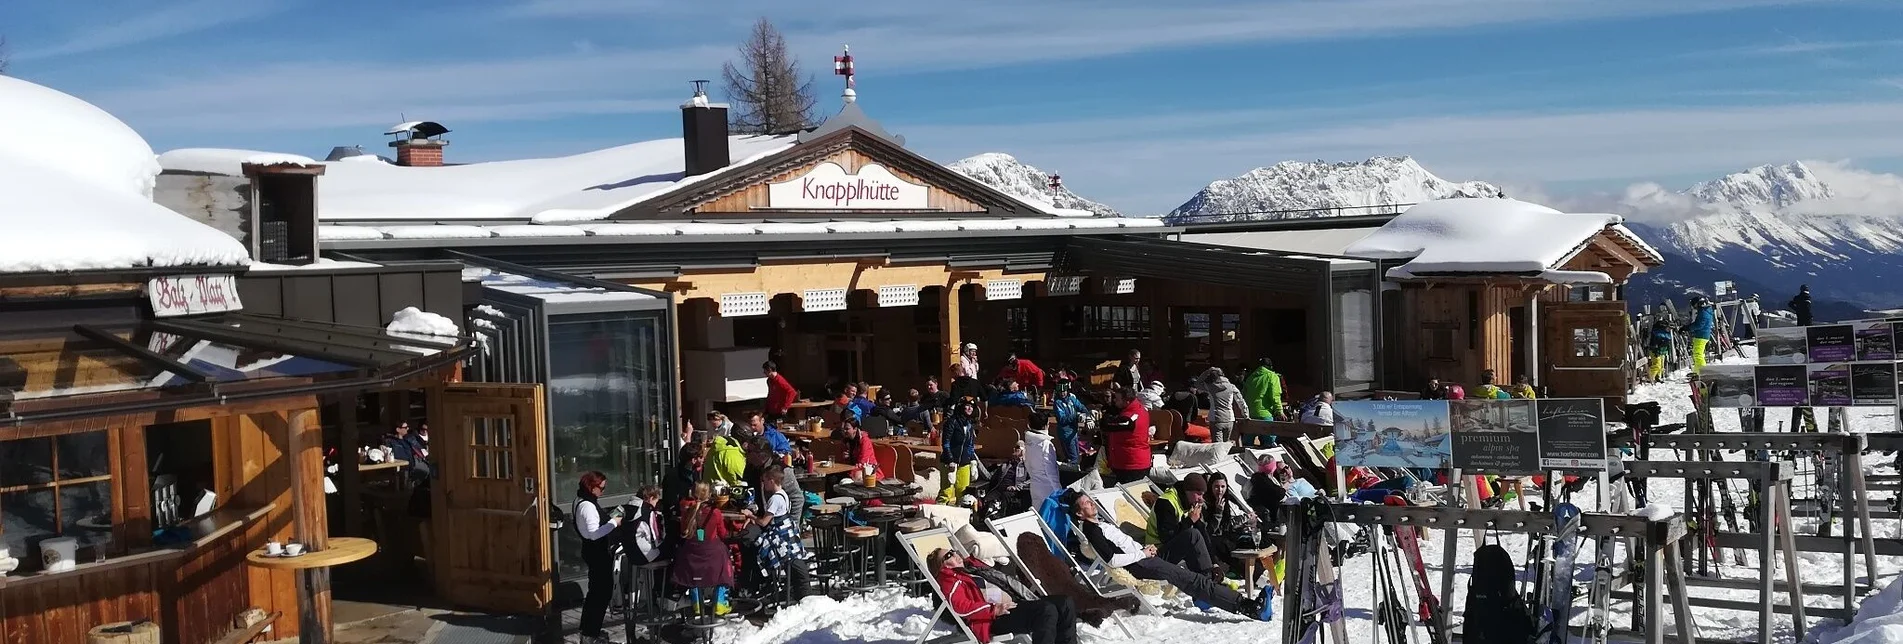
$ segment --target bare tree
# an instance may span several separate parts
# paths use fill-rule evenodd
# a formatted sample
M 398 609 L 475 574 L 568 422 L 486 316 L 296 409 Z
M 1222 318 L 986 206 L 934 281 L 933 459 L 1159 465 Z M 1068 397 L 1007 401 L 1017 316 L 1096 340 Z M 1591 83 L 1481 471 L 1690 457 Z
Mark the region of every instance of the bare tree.
M 815 121 L 813 113 L 815 102 L 811 91 L 812 77 L 801 73 L 797 59 L 788 53 L 784 37 L 768 19 L 762 17 L 755 24 L 748 37 L 738 48 L 739 64 L 729 61 L 722 66 L 726 97 L 734 105 L 730 115 L 730 128 L 737 133 L 762 134 L 780 134 L 793 132 L 812 126 Z

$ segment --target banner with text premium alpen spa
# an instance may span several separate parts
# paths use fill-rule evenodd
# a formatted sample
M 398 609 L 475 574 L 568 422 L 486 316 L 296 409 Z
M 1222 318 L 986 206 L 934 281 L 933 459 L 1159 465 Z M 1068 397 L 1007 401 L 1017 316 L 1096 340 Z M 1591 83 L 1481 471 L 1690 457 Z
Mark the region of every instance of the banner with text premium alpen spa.
M 1453 440 L 1452 459 L 1454 466 L 1470 473 L 1529 475 L 1541 473 L 1540 460 L 1540 445 L 1534 400 L 1509 400 L 1465 399 L 1448 401 Z

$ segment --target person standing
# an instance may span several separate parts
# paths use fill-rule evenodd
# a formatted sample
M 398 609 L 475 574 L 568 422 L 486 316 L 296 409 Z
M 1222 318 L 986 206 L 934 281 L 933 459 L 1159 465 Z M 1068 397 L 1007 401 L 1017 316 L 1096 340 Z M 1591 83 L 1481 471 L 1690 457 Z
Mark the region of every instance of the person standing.
M 1072 391 L 1072 382 L 1068 380 L 1061 380 L 1056 383 L 1053 401 L 1053 409 L 1056 419 L 1056 440 L 1058 456 L 1062 462 L 1076 464 L 1080 454 L 1079 434 L 1089 412 L 1087 407 Z
M 1042 369 L 1030 360 L 1022 358 L 1014 353 L 1007 356 L 1004 368 L 1000 373 L 1000 377 L 1016 382 L 1022 390 L 1034 397 L 1041 392 L 1045 384 L 1046 374 Z
M 1126 359 L 1120 364 L 1116 373 L 1113 378 L 1113 383 L 1125 390 L 1133 392 L 1142 388 L 1144 383 L 1142 368 L 1142 352 L 1137 349 L 1131 349 L 1128 353 Z
M 588 471 L 580 477 L 577 498 L 573 510 L 576 528 L 583 541 L 583 558 L 588 570 L 589 579 L 580 622 L 580 633 L 585 643 L 592 644 L 607 642 L 607 635 L 602 628 L 605 612 L 615 588 L 613 547 L 616 543 L 611 537 L 619 527 L 624 517 L 619 507 L 611 513 L 604 513 L 599 505 L 599 496 L 605 489 L 607 482 L 605 475 L 598 471 Z
M 978 357 L 978 346 L 974 343 L 964 343 L 960 349 L 959 362 L 963 369 L 964 374 L 973 378 L 978 378 L 982 373 Z
M 791 405 L 798 399 L 798 392 L 784 376 L 779 373 L 774 362 L 768 361 L 761 365 L 767 381 L 768 392 L 765 404 L 765 413 L 769 421 L 776 423 L 786 420 L 790 413 Z
M 1108 464 L 1115 480 L 1119 484 L 1137 481 L 1147 477 L 1152 465 L 1152 460 L 1149 440 L 1151 423 L 1149 410 L 1138 397 L 1133 394 L 1134 390 L 1116 390 L 1111 393 L 1111 408 L 1121 408 L 1116 415 L 1107 417 L 1103 430 L 1106 435 Z
M 1274 371 L 1272 360 L 1266 357 L 1259 359 L 1257 366 L 1246 374 L 1244 382 L 1245 400 L 1249 408 L 1249 417 L 1255 420 L 1279 421 L 1284 419 L 1283 382 L 1281 375 Z
M 977 402 L 967 397 L 954 403 L 952 411 L 941 430 L 942 463 L 949 468 L 939 499 L 942 505 L 955 505 L 970 484 L 973 465 L 978 459 L 975 451 L 977 426 L 975 419 Z
M 1700 373 L 1707 360 L 1707 350 L 1715 329 L 1715 311 L 1709 300 L 1702 295 L 1695 294 L 1688 300 L 1693 313 L 1691 319 L 1681 330 L 1691 335 L 1692 373 Z
M 1795 314 L 1798 326 L 1811 326 L 1814 321 L 1812 313 L 1812 297 L 1807 284 L 1800 286 L 1800 292 L 1789 301 L 1788 307 Z
M 1645 345 L 1650 361 L 1648 373 L 1650 381 L 1656 383 L 1663 382 L 1666 360 L 1673 348 L 1673 336 L 1670 324 L 1662 317 L 1655 320 L 1645 341 Z
M 1220 367 L 1212 367 L 1205 371 L 1200 379 L 1200 387 L 1209 397 L 1209 412 L 1208 419 L 1211 442 L 1217 444 L 1230 444 L 1233 440 L 1237 420 L 1249 417 L 1251 411 L 1244 401 L 1244 395 L 1226 376 Z

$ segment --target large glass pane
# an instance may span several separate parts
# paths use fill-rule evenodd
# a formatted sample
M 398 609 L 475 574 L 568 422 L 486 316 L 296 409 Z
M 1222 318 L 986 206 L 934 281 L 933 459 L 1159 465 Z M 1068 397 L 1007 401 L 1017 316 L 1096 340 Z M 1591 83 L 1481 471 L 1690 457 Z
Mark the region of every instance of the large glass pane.
M 1370 384 L 1375 380 L 1375 284 L 1372 271 L 1349 271 L 1334 276 L 1332 287 L 1339 333 L 1334 344 L 1335 388 L 1339 389 Z
M 0 441 L 0 488 L 45 484 L 54 481 L 53 459 L 52 455 L 53 441 L 50 437 L 6 441 Z
M 605 496 L 629 495 L 641 484 L 659 480 L 654 465 L 659 462 L 667 446 L 661 424 L 664 413 L 664 395 L 671 382 L 659 348 L 660 318 L 652 313 L 618 313 L 552 317 L 549 325 L 550 403 L 554 496 L 562 504 L 572 503 L 581 473 L 601 470 L 609 478 Z
M 170 356 L 209 375 L 216 381 L 239 381 L 286 377 L 308 377 L 330 375 L 349 375 L 358 372 L 358 367 L 266 349 L 250 348 L 207 340 L 179 342 L 168 352 Z
M 37 548 L 29 551 L 29 545 L 36 545 L 39 539 L 56 534 L 55 493 L 52 489 L 42 489 L 0 493 L 0 536 L 14 557 L 29 561 L 38 560 Z
M 108 433 L 103 430 L 83 433 L 62 435 L 57 438 L 59 475 L 61 479 L 71 479 L 110 475 L 110 456 L 107 444 Z
M 12 382 L 0 383 L 0 389 L 10 392 L 13 398 L 23 400 L 135 390 L 177 383 L 167 383 L 163 372 L 119 350 L 69 332 L 64 334 L 0 334 L 0 353 L 5 354 L 16 371 Z
M 59 486 L 60 513 L 62 534 L 76 538 L 83 545 L 102 545 L 111 543 L 111 481 L 98 481 L 90 483 Z

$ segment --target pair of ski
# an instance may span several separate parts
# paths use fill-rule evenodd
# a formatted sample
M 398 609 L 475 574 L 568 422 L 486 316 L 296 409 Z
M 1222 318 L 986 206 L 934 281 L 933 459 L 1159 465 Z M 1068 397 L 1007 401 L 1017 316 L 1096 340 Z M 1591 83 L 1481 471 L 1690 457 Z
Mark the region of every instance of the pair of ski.
M 1536 641 L 1545 644 L 1566 644 L 1574 607 L 1575 563 L 1581 547 L 1587 539 L 1583 531 L 1581 510 L 1569 503 L 1558 503 L 1553 511 L 1556 528 L 1551 545 L 1552 559 L 1544 560 L 1542 575 L 1536 589 Z M 1610 598 L 1616 567 L 1616 545 L 1612 536 L 1594 538 L 1596 550 L 1592 584 L 1587 593 L 1589 614 L 1585 633 L 1591 644 L 1606 644 L 1611 631 Z
M 1306 545 L 1297 555 L 1296 566 L 1284 577 L 1286 583 L 1301 583 L 1296 623 L 1301 634 L 1297 644 L 1321 644 L 1324 625 L 1333 644 L 1348 644 L 1343 616 L 1342 588 L 1335 561 L 1335 543 L 1327 528 L 1330 518 L 1328 500 L 1311 497 L 1303 501 L 1299 509 L 1303 514 L 1302 543 Z

